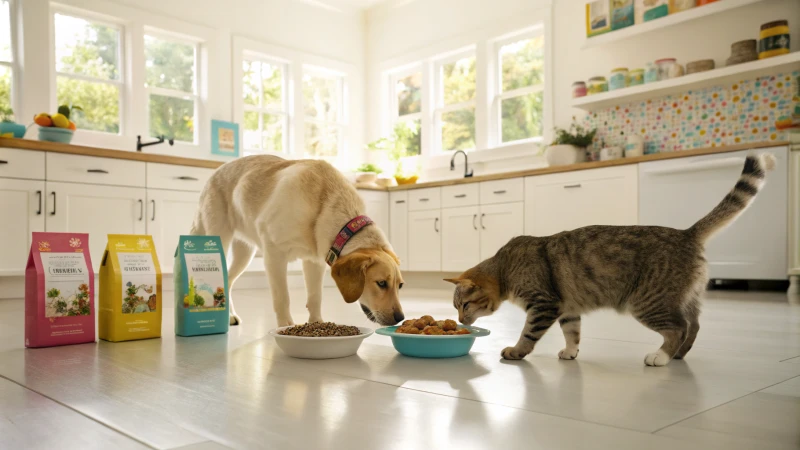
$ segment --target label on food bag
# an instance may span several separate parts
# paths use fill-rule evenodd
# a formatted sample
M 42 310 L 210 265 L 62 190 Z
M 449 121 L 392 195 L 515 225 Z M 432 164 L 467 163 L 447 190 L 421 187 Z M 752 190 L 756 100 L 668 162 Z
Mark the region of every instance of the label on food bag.
M 122 309 L 122 314 L 132 314 L 152 312 L 157 311 L 157 295 L 156 291 L 157 281 L 157 273 L 151 253 L 123 253 L 117 253 L 121 273 Z
M 90 279 L 84 254 L 79 253 L 44 252 L 40 254 L 41 258 L 45 281 L 45 317 L 82 316 L 91 314 L 91 308 L 89 296 L 89 287 Z
M 221 311 L 225 309 L 226 304 L 224 272 L 220 253 L 186 253 L 185 258 L 188 282 L 189 282 L 188 291 L 183 300 L 183 307 L 189 309 L 190 312 Z

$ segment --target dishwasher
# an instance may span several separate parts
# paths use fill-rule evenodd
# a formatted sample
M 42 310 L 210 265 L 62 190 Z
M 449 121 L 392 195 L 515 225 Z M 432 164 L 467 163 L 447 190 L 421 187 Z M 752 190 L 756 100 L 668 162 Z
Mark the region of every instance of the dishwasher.
M 710 279 L 729 280 L 787 280 L 788 146 L 760 149 L 754 153 L 770 152 L 776 156 L 776 169 L 767 173 L 765 185 L 749 207 L 732 223 L 705 242 Z M 639 221 L 641 225 L 655 225 L 686 229 L 711 211 L 735 185 L 741 173 L 748 151 L 733 152 L 649 162 L 639 164 Z

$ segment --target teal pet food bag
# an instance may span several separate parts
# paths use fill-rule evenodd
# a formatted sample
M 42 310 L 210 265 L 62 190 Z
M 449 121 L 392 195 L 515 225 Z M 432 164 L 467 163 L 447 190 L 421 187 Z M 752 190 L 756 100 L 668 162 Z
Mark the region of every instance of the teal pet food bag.
M 175 333 L 180 336 L 192 336 L 225 333 L 229 331 L 229 301 L 228 276 L 225 257 L 220 238 L 216 236 L 181 236 L 175 254 L 174 270 L 175 314 Z

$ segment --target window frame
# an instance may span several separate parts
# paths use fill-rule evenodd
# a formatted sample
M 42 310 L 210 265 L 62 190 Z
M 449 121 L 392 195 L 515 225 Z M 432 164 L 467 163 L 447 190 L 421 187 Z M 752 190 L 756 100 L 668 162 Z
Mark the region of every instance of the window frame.
M 391 114 L 389 125 L 392 133 L 397 124 L 402 122 L 407 124 L 416 121 L 420 121 L 420 135 L 425 121 L 425 106 L 424 101 L 426 78 L 425 68 L 423 63 L 418 63 L 406 67 L 395 70 L 388 74 L 390 95 L 389 102 Z M 419 112 L 399 115 L 399 108 L 397 82 L 402 79 L 416 74 L 420 74 L 420 89 L 421 93 L 420 104 L 420 108 Z M 422 147 L 420 149 L 420 156 L 423 152 Z M 424 140 L 424 136 L 420 139 Z
M 81 132 L 96 136 L 104 136 L 121 137 L 126 135 L 129 121 L 127 95 L 129 74 L 127 64 L 126 52 L 128 48 L 126 27 L 123 21 L 103 14 L 55 4 L 51 4 L 49 17 L 50 23 L 50 57 L 51 69 L 50 73 L 51 81 L 51 103 L 58 105 L 57 81 L 59 77 L 94 83 L 115 85 L 118 89 L 119 115 L 119 131 L 114 133 L 92 130 L 81 129 Z M 119 77 L 115 80 L 97 78 L 85 75 L 57 71 L 55 38 L 56 38 L 55 18 L 58 14 L 83 20 L 116 29 L 119 34 L 119 44 L 117 49 L 118 71 Z
M 547 69 L 551 64 L 548 60 L 547 50 L 548 46 L 548 40 L 545 31 L 545 24 L 543 20 L 535 25 L 526 29 L 492 40 L 492 63 L 494 71 L 490 94 L 491 98 L 490 117 L 492 117 L 493 125 L 490 129 L 495 131 L 489 140 L 497 147 L 531 143 L 542 143 L 546 132 L 545 123 L 545 102 L 543 98 L 542 135 L 506 142 L 502 141 L 502 101 L 513 98 L 517 98 L 541 92 L 546 95 L 548 79 L 549 77 Z M 544 39 L 543 45 L 545 52 L 543 73 L 544 81 L 540 84 L 514 89 L 510 91 L 503 91 L 502 65 L 501 48 L 506 45 L 525 40 L 533 39 L 540 36 Z
M 445 113 L 473 108 L 475 117 L 476 136 L 477 135 L 478 117 L 477 113 L 479 81 L 478 78 L 478 56 L 476 47 L 471 47 L 462 49 L 434 59 L 432 64 L 433 70 L 432 110 L 433 120 L 434 139 L 432 148 L 434 154 L 450 154 L 458 150 L 455 149 L 444 149 L 442 145 L 443 123 L 442 117 Z M 462 102 L 445 105 L 444 100 L 444 80 L 442 74 L 442 66 L 470 57 L 474 57 L 476 62 L 476 77 L 475 96 L 470 100 Z M 473 151 L 478 147 L 477 136 L 475 137 L 475 146 L 463 151 Z
M 21 116 L 21 103 L 19 100 L 19 81 L 21 78 L 20 68 L 18 63 L 19 59 L 17 41 L 18 25 L 15 19 L 19 17 L 17 7 L 17 0 L 7 0 L 9 11 L 10 26 L 8 31 L 10 40 L 10 45 L 11 59 L 7 61 L 5 60 L 0 60 L 0 66 L 6 67 L 10 73 L 10 93 L 9 104 L 14 112 L 14 119 L 18 121 Z
M 242 109 L 242 115 L 238 119 L 242 125 L 242 135 L 244 135 L 244 112 L 256 112 L 259 116 L 259 133 L 263 133 L 263 114 L 278 115 L 283 116 L 283 125 L 282 152 L 278 152 L 261 149 L 248 148 L 244 144 L 244 140 L 242 136 L 242 153 L 255 154 L 272 154 L 280 156 L 289 155 L 290 111 L 290 84 L 291 76 L 290 65 L 288 61 L 273 57 L 251 50 L 244 50 L 240 61 L 256 61 L 262 64 L 266 63 L 280 68 L 282 72 L 281 83 L 281 97 L 282 108 L 278 109 L 270 107 L 253 106 L 244 103 L 243 94 L 234 99 Z M 259 102 L 263 101 L 263 83 L 259 83 Z M 236 81 L 243 87 L 243 74 Z M 242 70 L 241 63 L 238 69 Z
M 335 157 L 306 155 L 306 147 L 305 142 L 302 148 L 297 149 L 297 153 L 304 158 L 311 158 L 322 159 L 330 162 L 339 161 L 345 159 L 347 155 L 347 145 L 349 140 L 347 134 L 349 130 L 348 122 L 347 93 L 347 74 L 342 72 L 313 64 L 303 64 L 301 71 L 301 79 L 307 74 L 321 78 L 336 79 L 338 85 L 339 95 L 339 102 L 337 114 L 338 120 L 334 122 L 322 119 L 310 117 L 305 114 L 304 101 L 304 97 L 302 94 L 302 85 L 300 88 L 301 96 L 297 100 L 300 105 L 300 109 L 302 115 L 301 122 L 305 131 L 305 123 L 312 123 L 327 127 L 333 127 L 337 128 L 337 154 Z
M 201 101 L 200 88 L 204 80 L 200 70 L 203 66 L 202 55 L 202 49 L 203 41 L 200 39 L 167 31 L 151 26 L 145 26 L 142 38 L 142 51 L 146 55 L 146 39 L 148 37 L 174 43 L 192 45 L 194 52 L 194 75 L 192 93 L 172 89 L 146 85 L 146 66 L 142 68 L 143 77 L 142 82 L 146 95 L 145 102 L 145 123 L 146 135 L 150 138 L 150 96 L 155 95 L 186 100 L 192 99 L 193 105 L 193 138 L 191 142 L 174 140 L 185 145 L 199 146 L 201 142 L 200 136 L 201 110 Z M 142 61 L 146 64 L 146 56 Z M 171 139 L 170 135 L 164 138 Z

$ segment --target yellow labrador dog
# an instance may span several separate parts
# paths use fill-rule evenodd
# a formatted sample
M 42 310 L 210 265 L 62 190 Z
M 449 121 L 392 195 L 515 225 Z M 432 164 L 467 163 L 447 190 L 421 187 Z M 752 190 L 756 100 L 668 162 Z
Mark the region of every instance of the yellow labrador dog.
M 286 160 L 274 156 L 258 155 L 238 159 L 221 166 L 208 181 L 202 193 L 192 232 L 197 235 L 219 235 L 229 257 L 229 278 L 231 287 L 251 262 L 258 247 L 262 251 L 279 327 L 292 324 L 287 276 L 287 264 L 301 258 L 308 297 L 309 322 L 321 322 L 322 285 L 326 262 L 331 266 L 331 274 L 346 303 L 358 302 L 369 319 L 384 325 L 394 325 L 404 319 L 398 292 L 403 284 L 398 259 L 383 232 L 364 215 L 365 207 L 356 190 L 342 174 L 327 162 L 315 160 Z M 231 301 L 230 324 L 242 323 Z

